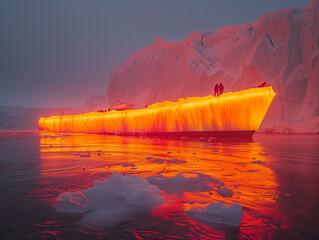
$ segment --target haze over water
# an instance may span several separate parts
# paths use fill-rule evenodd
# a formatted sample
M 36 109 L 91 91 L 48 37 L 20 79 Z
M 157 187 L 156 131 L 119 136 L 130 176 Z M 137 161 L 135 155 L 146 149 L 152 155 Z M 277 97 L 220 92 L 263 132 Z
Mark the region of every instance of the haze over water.
M 0 200 L 1 222 L 0 227 L 1 239 L 37 239 L 43 237 L 63 239 L 85 239 L 92 238 L 119 239 L 225 239 L 313 239 L 319 236 L 319 213 L 318 209 L 319 193 L 319 135 L 279 135 L 255 134 L 251 141 L 216 141 L 212 139 L 183 139 L 177 140 L 148 138 L 76 134 L 54 134 L 42 132 L 13 132 L 0 132 L 0 151 L 1 155 L 0 170 Z M 82 214 L 58 213 L 53 209 L 57 202 L 56 197 L 62 193 L 82 190 L 92 186 L 95 180 L 108 179 L 112 172 L 137 175 L 143 178 L 160 174 L 170 178 L 182 173 L 186 179 L 190 179 L 189 186 L 183 189 L 170 188 L 161 190 L 165 203 L 147 212 L 131 216 L 113 226 L 103 226 L 88 222 L 81 223 Z M 222 202 L 227 205 L 238 203 L 243 206 L 244 216 L 239 227 L 232 227 L 221 224 L 203 222 L 186 211 L 196 206 L 204 206 L 212 202 Z M 217 193 L 218 187 L 215 183 L 204 181 L 209 177 L 217 179 L 224 183 L 224 187 L 233 190 L 233 197 L 223 197 Z M 162 161 L 155 161 L 158 157 Z

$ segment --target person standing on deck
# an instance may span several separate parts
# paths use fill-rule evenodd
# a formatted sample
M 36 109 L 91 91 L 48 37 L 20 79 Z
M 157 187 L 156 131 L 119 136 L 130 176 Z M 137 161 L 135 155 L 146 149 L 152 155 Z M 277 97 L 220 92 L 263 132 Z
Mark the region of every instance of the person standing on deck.
M 219 86 L 219 95 L 221 95 L 223 93 L 224 89 L 224 87 L 222 83 L 220 83 Z
M 218 96 L 218 92 L 219 86 L 218 88 L 218 84 L 217 82 L 214 88 L 214 96 L 217 97 Z

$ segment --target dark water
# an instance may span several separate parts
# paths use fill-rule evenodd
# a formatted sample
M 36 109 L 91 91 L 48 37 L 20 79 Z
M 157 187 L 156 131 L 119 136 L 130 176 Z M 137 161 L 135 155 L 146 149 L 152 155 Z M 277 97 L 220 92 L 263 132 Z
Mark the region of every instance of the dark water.
M 1 239 L 216 239 L 319 239 L 319 135 L 274 135 L 256 134 L 252 141 L 238 142 L 223 142 L 204 139 L 194 140 L 175 140 L 76 134 L 63 135 L 37 132 L 0 132 L 0 231 Z M 225 183 L 225 187 L 233 190 L 233 196 L 225 199 L 214 191 L 187 191 L 177 194 L 163 194 L 166 203 L 150 211 L 130 218 L 112 227 L 97 227 L 93 225 L 80 223 L 82 215 L 59 213 L 55 212 L 56 197 L 61 193 L 81 190 L 93 186 L 94 181 L 108 178 L 112 172 L 137 175 L 145 178 L 159 173 L 168 177 L 172 177 L 179 173 L 188 174 L 200 173 L 216 178 Z M 243 205 L 244 217 L 239 227 L 204 223 L 193 218 L 185 212 L 194 205 L 204 206 L 211 202 L 222 202 L 228 205 L 235 202 Z M 187 162 L 161 164 L 145 159 L 145 157 L 176 158 Z M 130 166 L 124 167 L 123 163 L 133 163 L 135 167 Z

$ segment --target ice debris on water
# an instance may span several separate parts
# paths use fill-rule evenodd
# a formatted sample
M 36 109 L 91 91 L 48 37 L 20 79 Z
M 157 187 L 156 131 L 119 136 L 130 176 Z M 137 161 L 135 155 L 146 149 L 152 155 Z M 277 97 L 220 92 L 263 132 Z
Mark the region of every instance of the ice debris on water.
M 248 170 L 246 171 L 248 172 L 252 172 L 250 173 L 255 172 L 259 172 L 261 170 L 256 170 L 250 169 Z
M 262 152 L 259 152 L 260 155 L 266 156 L 270 155 L 270 154 Z
M 150 159 L 155 163 L 161 164 L 164 163 L 168 163 L 166 164 L 175 163 L 173 164 L 187 163 L 187 161 L 185 160 L 173 159 L 169 159 L 158 158 L 154 159 Z
M 101 181 L 95 181 L 93 187 L 81 191 L 64 193 L 56 197 L 59 202 L 55 205 L 55 209 L 57 212 L 78 213 L 84 214 L 81 223 L 88 224 L 97 224 L 105 226 L 113 226 L 120 222 L 128 219 L 139 213 L 150 212 L 152 208 L 162 204 L 164 201 L 161 195 L 160 189 L 156 186 L 152 185 L 146 180 L 138 176 L 130 175 L 123 175 L 113 172 L 109 179 Z
M 265 164 L 267 163 L 260 160 L 255 160 L 251 162 L 254 164 Z
M 223 197 L 232 197 L 233 195 L 233 191 L 231 189 L 225 188 L 220 188 L 222 189 L 219 189 L 218 188 L 217 193 Z
M 84 157 L 91 157 L 91 153 L 89 152 L 85 153 L 80 153 L 74 154 L 75 156 Z
M 202 207 L 197 207 L 191 208 L 188 212 L 188 213 L 196 218 L 208 223 L 213 222 L 211 223 L 216 223 L 228 225 L 238 227 L 240 224 L 244 214 L 242 210 L 242 206 L 240 204 L 234 203 L 229 206 L 227 206 L 222 203 L 216 202 L 212 202 L 214 203 L 210 203 L 208 206 L 201 208 Z
M 179 164 L 182 163 L 187 163 L 187 161 L 186 160 L 172 159 L 157 158 L 149 157 L 145 157 L 146 160 L 150 160 L 154 162 L 155 163 L 161 164 L 164 163 L 170 164 L 171 163 Z
M 135 167 L 135 164 L 131 163 L 123 163 L 122 166 L 125 167 Z

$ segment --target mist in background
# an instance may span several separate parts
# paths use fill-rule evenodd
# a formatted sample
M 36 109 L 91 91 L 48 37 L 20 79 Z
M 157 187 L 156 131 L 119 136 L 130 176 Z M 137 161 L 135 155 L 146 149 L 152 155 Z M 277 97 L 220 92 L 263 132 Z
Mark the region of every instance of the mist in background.
M 192 31 L 211 31 L 221 27 L 255 22 L 260 15 L 292 6 L 299 7 L 309 4 L 311 0 L 270 0 L 266 1 L 246 0 L 212 1 L 208 0 L 192 1 L 187 0 L 141 1 L 87 1 L 83 0 L 75 1 L 45 1 L 41 0 L 17 1 L 0 1 L 0 106 L 55 107 L 80 106 L 93 94 L 105 95 L 110 74 L 116 62 L 123 62 L 134 52 L 152 44 L 158 35 L 169 41 L 179 41 L 189 36 Z

